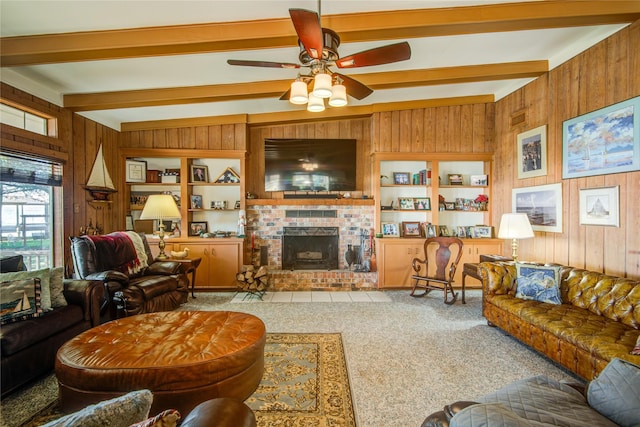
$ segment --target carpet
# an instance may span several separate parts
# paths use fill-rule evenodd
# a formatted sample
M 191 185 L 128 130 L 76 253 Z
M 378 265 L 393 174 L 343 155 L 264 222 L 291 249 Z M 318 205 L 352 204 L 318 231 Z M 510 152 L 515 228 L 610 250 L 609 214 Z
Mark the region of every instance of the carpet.
M 342 339 L 340 333 L 293 333 L 268 333 L 265 348 L 265 372 L 258 388 L 245 402 L 255 413 L 259 426 L 339 426 L 350 427 L 356 425 Z M 58 416 L 56 405 L 57 389 L 54 375 L 50 375 L 29 389 L 2 401 L 2 427 L 37 426 L 54 419 Z

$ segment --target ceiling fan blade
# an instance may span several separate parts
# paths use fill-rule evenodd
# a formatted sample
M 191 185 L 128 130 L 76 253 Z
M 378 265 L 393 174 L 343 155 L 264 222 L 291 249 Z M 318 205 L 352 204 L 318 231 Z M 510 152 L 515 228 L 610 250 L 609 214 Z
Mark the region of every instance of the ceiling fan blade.
M 314 59 L 321 59 L 324 45 L 323 40 L 322 30 L 319 19 L 318 14 L 315 12 L 303 9 L 296 9 L 294 8 L 289 10 L 290 15 L 299 39 L 310 57 Z
M 300 64 L 290 63 L 286 63 L 263 61 L 241 60 L 234 60 L 230 59 L 226 61 L 230 65 L 248 66 L 259 67 L 282 68 L 289 69 L 296 68 L 300 68 Z
M 411 57 L 411 50 L 408 42 L 403 42 L 394 44 L 363 51 L 340 59 L 335 61 L 335 64 L 340 68 L 349 68 L 371 66 L 391 63 L 406 60 Z
M 373 90 L 364 84 L 352 78 L 342 74 L 338 73 L 333 73 L 333 77 L 337 76 L 342 82 L 346 89 L 348 95 L 353 97 L 359 100 L 363 99 L 371 94 Z

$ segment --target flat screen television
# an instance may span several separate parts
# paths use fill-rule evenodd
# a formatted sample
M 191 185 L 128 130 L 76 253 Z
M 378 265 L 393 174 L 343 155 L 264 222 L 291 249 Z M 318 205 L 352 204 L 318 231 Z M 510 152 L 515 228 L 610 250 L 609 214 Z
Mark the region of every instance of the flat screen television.
M 275 192 L 284 191 L 357 191 L 356 178 L 356 139 L 265 139 L 264 144 L 265 172 L 265 191 Z

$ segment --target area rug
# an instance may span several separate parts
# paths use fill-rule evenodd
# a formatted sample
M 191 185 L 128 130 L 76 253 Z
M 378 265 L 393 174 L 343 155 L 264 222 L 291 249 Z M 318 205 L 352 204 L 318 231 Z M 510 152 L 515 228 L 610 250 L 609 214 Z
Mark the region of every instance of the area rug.
M 356 425 L 342 339 L 340 333 L 328 334 L 309 334 L 269 333 L 265 347 L 265 372 L 258 388 L 245 402 L 255 413 L 259 426 L 285 426 L 289 427 L 306 426 L 340 426 L 350 427 Z M 2 427 L 37 426 L 61 416 L 57 411 L 56 403 L 57 393 L 55 378 L 52 374 L 30 390 L 25 391 L 22 396 L 2 401 Z M 34 394 L 38 394 L 41 402 L 38 406 L 33 404 Z M 42 394 L 49 395 L 43 401 Z

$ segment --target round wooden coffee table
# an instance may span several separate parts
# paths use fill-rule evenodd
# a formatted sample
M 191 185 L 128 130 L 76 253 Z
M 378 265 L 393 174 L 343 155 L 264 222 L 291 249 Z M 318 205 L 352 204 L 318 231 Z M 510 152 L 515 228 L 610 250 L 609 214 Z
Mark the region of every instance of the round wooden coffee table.
M 76 411 L 90 404 L 119 396 L 134 390 L 147 389 L 153 392 L 152 414 L 166 409 L 177 409 L 184 416 L 200 403 L 212 398 L 227 397 L 244 400 L 254 392 L 261 380 L 264 368 L 265 324 L 258 318 L 249 314 L 234 312 L 174 311 L 143 314 L 115 320 L 83 332 L 63 345 L 58 352 L 55 367 L 59 385 L 61 409 L 65 412 Z

